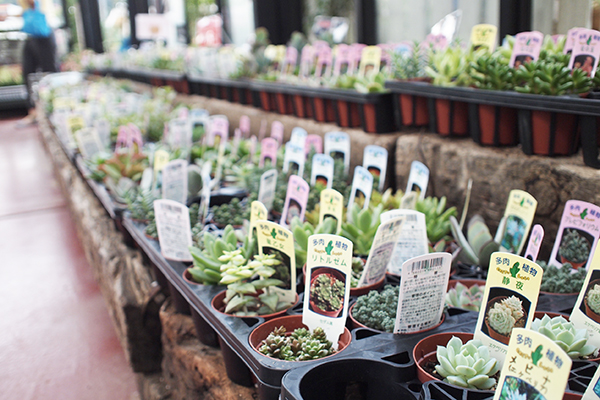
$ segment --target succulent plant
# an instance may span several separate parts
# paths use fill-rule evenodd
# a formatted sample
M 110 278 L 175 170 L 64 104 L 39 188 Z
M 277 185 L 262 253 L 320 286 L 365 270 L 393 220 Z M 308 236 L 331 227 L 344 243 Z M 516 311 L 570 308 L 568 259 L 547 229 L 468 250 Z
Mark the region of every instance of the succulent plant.
M 352 315 L 357 321 L 373 329 L 392 333 L 394 328 L 398 305 L 399 289 L 397 286 L 386 285 L 381 292 L 374 290 L 365 295 L 359 296 L 353 308 Z
M 294 242 L 296 262 L 296 266 L 299 268 L 305 264 L 307 255 L 308 245 L 308 238 L 315 234 L 336 234 L 337 224 L 334 218 L 328 217 L 323 220 L 324 221 L 315 228 L 314 226 L 307 222 L 302 223 L 298 217 L 294 217 L 291 222 L 290 228 L 294 236 Z
M 447 200 L 445 196 L 438 198 L 434 197 L 429 197 L 417 201 L 415 210 L 424 213 L 426 218 L 427 236 L 431 243 L 435 243 L 451 233 L 450 218 L 456 215 L 457 211 L 455 207 L 446 208 Z
M 471 265 L 479 265 L 487 269 L 489 266 L 490 257 L 492 253 L 499 250 L 500 245 L 491 234 L 481 215 L 474 215 L 469 221 L 467 227 L 467 235 L 466 239 L 455 216 L 450 217 L 451 230 L 453 236 L 462 249 L 459 255 L 459 260 Z M 498 228 L 499 232 L 504 230 L 502 225 Z
M 106 187 L 112 196 L 114 200 L 118 203 L 126 205 L 128 201 L 129 201 L 137 196 L 138 187 L 134 181 L 126 177 L 121 177 L 115 180 L 111 176 L 106 177 L 104 182 Z
M 433 85 L 444 86 L 468 86 L 470 81 L 470 77 L 468 72 L 470 67 L 469 62 L 471 58 L 470 53 L 465 51 L 459 47 L 453 47 L 451 46 L 441 51 L 432 52 L 429 59 L 429 65 L 425 67 L 425 71 L 433 80 Z
M 544 271 L 540 290 L 545 292 L 556 293 L 579 293 L 585 280 L 587 272 L 584 268 L 581 268 L 574 270 L 569 262 L 564 264 L 560 268 L 553 265 L 547 265 L 547 263 L 543 261 L 537 261 L 538 264 Z
M 438 373 L 443 377 L 445 382 L 466 388 L 472 388 L 486 390 L 493 388 L 496 384 L 496 379 L 491 377 L 499 371 L 497 360 L 490 356 L 488 347 L 484 345 L 478 340 L 470 340 L 465 344 L 457 337 L 453 336 L 444 348 L 444 346 L 437 346 L 437 359 L 439 363 L 435 368 Z
M 571 230 L 567 229 L 565 234 L 562 239 L 559 249 L 559 255 L 565 259 L 565 261 L 570 261 L 574 263 L 581 263 L 587 261 L 590 253 L 590 244 L 588 240 L 580 234 L 577 230 L 573 229 Z
M 509 336 L 517 321 L 523 318 L 524 314 L 521 301 L 513 295 L 501 301 L 494 303 L 493 307 L 488 310 L 486 318 L 491 328 L 500 334 L 505 336 Z
M 586 301 L 588 305 L 595 313 L 600 314 L 600 285 L 596 284 L 597 285 L 594 285 L 592 289 L 590 289 L 586 295 Z
M 542 319 L 535 318 L 530 329 L 541 333 L 554 341 L 558 345 L 573 359 L 580 359 L 591 355 L 598 350 L 597 348 L 587 343 L 588 335 L 587 329 L 576 329 L 573 324 L 561 316 L 550 318 L 546 313 Z
M 126 177 L 136 182 L 140 181 L 144 170 L 148 165 L 148 160 L 146 155 L 139 153 L 120 152 L 114 154 L 111 158 L 98 166 L 98 170 L 103 172 L 117 182 L 122 177 Z
M 517 84 L 515 88 L 516 92 L 549 95 L 553 95 L 576 94 L 588 92 L 591 88 L 592 82 L 585 72 L 578 69 L 570 70 L 567 66 L 568 60 L 564 61 L 562 60 L 558 61 L 549 59 L 541 59 L 523 64 L 515 71 L 515 80 Z
M 154 239 L 158 239 L 158 235 L 155 216 L 154 212 L 153 210 L 148 213 L 148 225 L 145 227 L 144 232 L 146 235 Z
M 353 250 L 355 254 L 365 256 L 369 254 L 377 229 L 380 224 L 380 217 L 383 207 L 381 204 L 372 209 L 368 208 L 362 209 L 358 204 L 354 203 L 350 211 L 349 221 L 342 224 L 340 235 L 352 241 L 354 245 Z
M 317 276 L 315 280 L 311 283 L 310 294 L 310 300 L 319 308 L 324 311 L 335 311 L 340 309 L 343 304 L 345 293 L 345 287 L 344 283 L 333 276 L 325 273 L 324 273 Z
M 375 186 L 375 178 L 374 180 L 374 185 L 369 205 L 374 207 L 380 204 L 382 204 L 384 211 L 392 210 L 400 208 L 402 199 L 404 195 L 403 190 L 398 190 L 394 193 L 390 187 L 384 193 L 380 193 Z
M 149 189 L 145 190 L 139 190 L 137 194 L 134 199 L 127 199 L 128 208 L 131 214 L 131 218 L 135 220 L 145 221 L 149 219 L 149 215 L 153 210 L 153 206 L 154 200 L 159 199 L 154 194 L 152 190 Z
M 459 282 L 457 282 L 456 286 L 448 291 L 446 295 L 446 304 L 450 307 L 454 307 L 474 311 L 479 311 L 480 309 L 484 291 L 484 287 L 476 284 L 470 287 L 470 288 Z
M 405 52 L 391 52 L 391 64 L 395 79 L 404 80 L 426 77 L 425 68 L 427 64 L 427 52 L 421 49 L 419 43 L 415 41 L 412 47 L 413 50 L 408 54 Z
M 512 90 L 514 86 L 514 69 L 508 66 L 508 62 L 497 54 L 485 53 L 479 56 L 476 60 L 471 62 L 471 67 L 470 71 L 471 77 L 475 86 L 481 89 L 492 90 Z
M 351 283 L 351 288 L 355 288 L 357 287 L 363 272 L 366 262 L 363 258 L 359 257 L 353 257 L 352 260 Z
M 237 198 L 233 198 L 229 203 L 225 203 L 221 205 L 212 207 L 211 210 L 213 214 L 213 221 L 215 224 L 223 226 L 229 224 L 236 226 L 242 225 L 245 219 L 249 219 L 250 210 L 247 203 L 241 201 Z
M 323 358 L 336 352 L 331 341 L 327 340 L 325 333 L 322 328 L 318 327 L 314 330 L 312 334 L 305 328 L 298 328 L 288 335 L 285 326 L 278 327 L 280 328 L 275 328 L 259 346 L 259 351 L 263 354 L 270 357 L 290 361 L 302 361 Z

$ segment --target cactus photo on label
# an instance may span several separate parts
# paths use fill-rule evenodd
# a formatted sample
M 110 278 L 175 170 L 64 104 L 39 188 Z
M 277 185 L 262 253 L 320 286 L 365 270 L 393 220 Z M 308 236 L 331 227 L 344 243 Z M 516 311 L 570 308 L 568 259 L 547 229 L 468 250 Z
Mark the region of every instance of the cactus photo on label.
M 530 310 L 531 304 L 529 300 L 520 294 L 509 289 L 499 288 L 490 288 L 489 300 L 486 306 L 486 312 L 484 322 L 481 328 L 482 332 L 491 338 L 507 345 L 513 328 L 524 327 L 526 323 Z

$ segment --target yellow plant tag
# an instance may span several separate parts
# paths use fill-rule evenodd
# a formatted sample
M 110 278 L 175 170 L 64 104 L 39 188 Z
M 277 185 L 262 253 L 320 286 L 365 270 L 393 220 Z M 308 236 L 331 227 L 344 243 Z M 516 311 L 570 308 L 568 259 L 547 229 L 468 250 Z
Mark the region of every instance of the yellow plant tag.
M 486 47 L 490 53 L 495 49 L 497 32 L 497 27 L 493 25 L 489 24 L 481 24 L 473 26 L 471 33 L 471 46 L 476 50 L 482 47 Z
M 343 213 L 343 195 L 337 191 L 333 189 L 325 189 L 321 191 L 320 200 L 320 208 L 319 223 L 322 223 L 326 217 L 332 217 L 336 219 L 337 223 L 337 230 L 338 232 L 341 228 Z
M 362 54 L 358 74 L 358 76 L 363 77 L 371 71 L 379 72 L 380 68 L 381 58 L 382 51 L 380 47 L 376 46 L 367 46 L 362 50 Z
M 67 119 L 67 128 L 70 134 L 73 135 L 79 130 L 84 128 L 86 126 L 84 118 L 80 115 L 73 115 L 68 118 Z
M 157 172 L 161 171 L 167 164 L 169 161 L 170 156 L 168 152 L 164 150 L 157 150 L 154 154 L 154 171 Z
M 251 224 L 252 224 L 257 221 L 263 220 L 267 220 L 268 212 L 265 206 L 259 201 L 253 201 L 251 204 L 251 209 L 250 220 Z

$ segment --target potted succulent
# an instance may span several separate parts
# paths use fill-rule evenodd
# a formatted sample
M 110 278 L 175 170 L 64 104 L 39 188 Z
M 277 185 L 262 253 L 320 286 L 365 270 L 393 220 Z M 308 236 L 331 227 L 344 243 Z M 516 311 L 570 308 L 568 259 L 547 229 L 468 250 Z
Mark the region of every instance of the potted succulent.
M 587 272 L 583 267 L 576 270 L 573 269 L 570 263 L 564 263 L 561 267 L 557 267 L 554 265 L 547 265 L 547 263 L 543 261 L 537 261 L 538 265 L 544 270 L 540 291 L 542 293 L 556 295 L 578 295 L 586 278 Z
M 600 280 L 595 280 L 590 282 L 584 301 L 585 308 L 585 312 L 587 316 L 596 322 L 600 323 Z
M 467 237 L 465 237 L 456 218 L 452 215 L 450 219 L 452 234 L 460 247 L 460 251 L 457 257 L 458 261 L 462 261 L 469 265 L 479 265 L 486 270 L 489 266 L 489 262 L 491 254 L 500 248 L 500 243 L 496 242 L 490 232 L 482 217 L 478 215 L 474 215 L 469 221 L 467 225 Z M 504 230 L 502 224 L 497 230 Z
M 587 329 L 578 329 L 574 327 L 572 323 L 560 315 L 552 317 L 546 314 L 541 318 L 535 318 L 531 326 L 532 330 L 539 332 L 550 338 L 556 343 L 574 360 L 583 359 L 590 359 L 598 356 L 598 348 L 587 343 L 588 335 Z
M 153 203 L 157 198 L 151 189 L 145 190 L 139 190 L 137 194 L 134 199 L 126 199 L 127 204 L 129 210 L 131 214 L 131 219 L 136 222 L 147 223 L 150 221 L 150 213 L 153 213 Z
M 224 203 L 218 206 L 214 206 L 211 208 L 212 216 L 212 221 L 217 227 L 222 228 L 231 223 L 235 228 L 239 228 L 243 225 L 244 221 L 249 219 L 250 210 L 249 209 L 248 204 L 242 201 L 238 198 L 234 198 L 228 203 Z
M 353 252 L 359 256 L 368 256 L 377 230 L 380 224 L 380 215 L 383 209 L 381 204 L 372 209 L 368 207 L 363 209 L 355 202 L 351 208 L 350 212 L 351 218 L 346 222 L 342 224 L 340 235 L 352 241 L 354 245 Z
M 492 338 L 508 345 L 512 329 L 516 327 L 524 327 L 526 322 L 527 316 L 520 299 L 514 296 L 499 296 L 489 300 L 486 309 L 485 323 L 489 334 Z
M 444 238 L 448 238 L 451 232 L 451 225 L 450 218 L 456 216 L 457 212 L 456 207 L 453 206 L 446 209 L 447 201 L 445 195 L 440 198 L 432 197 L 428 197 L 424 199 L 419 199 L 416 204 L 415 210 L 425 214 L 426 220 L 427 237 L 431 245 L 434 245 Z
M 581 268 L 588 260 L 591 248 L 589 241 L 586 238 L 579 234 L 578 230 L 574 229 L 571 230 L 567 229 L 562 239 L 558 253 L 562 263 L 569 263 L 575 269 Z
M 448 291 L 446 294 L 446 305 L 449 307 L 453 307 L 471 311 L 479 311 L 483 297 L 485 282 L 484 280 L 450 280 L 448 286 Z

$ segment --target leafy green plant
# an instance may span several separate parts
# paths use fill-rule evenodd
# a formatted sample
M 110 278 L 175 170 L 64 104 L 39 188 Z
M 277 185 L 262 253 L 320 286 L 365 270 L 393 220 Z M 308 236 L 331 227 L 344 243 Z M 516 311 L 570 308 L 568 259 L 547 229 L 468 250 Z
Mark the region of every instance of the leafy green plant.
M 398 190 L 394 193 L 390 187 L 384 193 L 380 193 L 374 186 L 371 196 L 369 206 L 375 207 L 381 203 L 384 211 L 399 209 L 401 205 L 402 197 L 403 199 L 404 194 L 402 190 Z
M 362 210 L 359 205 L 354 203 L 350 211 L 350 220 L 342 224 L 340 235 L 352 241 L 354 245 L 353 250 L 356 255 L 368 256 L 370 250 L 377 230 L 380 224 L 380 218 L 383 208 L 381 204 L 373 209 L 367 208 Z
M 440 86 L 468 86 L 470 81 L 469 70 L 471 56 L 469 52 L 463 50 L 459 47 L 453 47 L 451 46 L 441 51 L 432 52 L 429 59 L 429 65 L 425 67 L 425 71 L 429 77 L 433 79 L 432 84 Z
M 446 305 L 450 307 L 454 307 L 472 311 L 479 311 L 483 297 L 484 287 L 476 284 L 470 287 L 470 288 L 459 282 L 457 282 L 456 286 L 450 289 L 446 294 Z
M 356 288 L 362 275 L 366 262 L 363 258 L 359 257 L 353 257 L 352 260 L 351 283 L 351 288 Z
M 154 200 L 157 200 L 158 198 L 150 188 L 145 190 L 139 190 L 135 198 L 131 199 L 127 199 L 128 208 L 131 214 L 131 218 L 135 220 L 147 221 L 151 212 L 153 212 L 153 206 Z
M 515 80 L 517 84 L 515 90 L 521 93 L 526 93 L 548 95 L 554 95 L 575 94 L 584 93 L 590 90 L 592 85 L 591 79 L 582 71 L 578 69 L 574 69 L 572 73 L 565 63 L 557 61 L 539 60 L 520 65 L 515 74 Z
M 134 181 L 126 177 L 119 177 L 118 179 L 114 179 L 110 176 L 107 176 L 104 182 L 107 189 L 110 193 L 114 200 L 118 203 L 124 205 L 129 201 L 137 196 L 138 187 Z
M 465 344 L 458 338 L 453 336 L 445 346 L 438 346 L 436 355 L 439 363 L 435 368 L 438 373 L 444 378 L 444 381 L 461 387 L 488 390 L 492 388 L 496 385 L 496 379 L 492 377 L 498 372 L 499 368 L 497 361 L 494 357 L 490 356 L 488 347 L 484 345 L 478 340 L 470 340 Z
M 489 268 L 490 255 L 494 252 L 499 250 L 500 245 L 491 234 L 485 222 L 481 216 L 475 215 L 469 220 L 467 228 L 467 235 L 466 239 L 455 216 L 450 216 L 451 230 L 453 236 L 461 248 L 459 256 L 459 260 L 472 265 L 479 265 L 485 268 Z M 498 230 L 504 230 L 500 226 Z
M 302 223 L 302 222 L 298 217 L 294 217 L 291 222 L 290 228 L 294 236 L 294 241 L 296 265 L 299 268 L 306 264 L 308 244 L 308 238 L 315 234 L 336 234 L 337 224 L 334 218 L 329 217 L 324 219 L 323 222 L 316 227 L 307 222 Z
M 564 264 L 560 268 L 553 265 L 547 265 L 547 263 L 543 261 L 537 261 L 538 264 L 544 271 L 540 290 L 545 292 L 556 293 L 579 293 L 585 280 L 587 272 L 584 268 L 581 268 L 574 270 L 569 262 Z
M 114 154 L 111 158 L 98 165 L 97 171 L 103 173 L 118 182 L 121 177 L 126 177 L 136 182 L 140 182 L 144 169 L 149 166 L 147 156 L 141 153 L 120 152 Z
M 471 61 L 470 75 L 475 86 L 481 89 L 492 90 L 512 90 L 514 86 L 514 69 L 508 66 L 507 62 L 502 58 L 494 54 L 486 53 L 481 55 L 473 61 Z
M 399 288 L 391 285 L 386 285 L 381 292 L 374 290 L 365 295 L 359 296 L 353 308 L 352 315 L 357 321 L 373 329 L 392 333 L 394 328 L 397 310 L 398 306 Z
M 567 229 L 566 233 L 563 237 L 560 245 L 558 253 L 566 262 L 581 263 L 587 261 L 590 253 L 590 244 L 588 240 L 580 234 L 577 230 L 573 229 L 571 230 Z
M 391 64 L 395 79 L 404 80 L 419 78 L 422 78 L 426 76 L 425 69 L 427 62 L 427 52 L 421 49 L 419 43 L 415 41 L 413 45 L 413 50 L 409 53 L 391 52 Z
M 286 328 L 283 326 L 274 329 L 260 345 L 258 350 L 265 355 L 274 358 L 289 361 L 301 361 L 312 360 L 322 358 L 335 353 L 332 343 L 327 338 L 325 333 L 322 328 L 318 327 L 314 330 L 312 334 L 305 328 L 297 328 L 291 334 L 287 334 Z
M 545 314 L 542 319 L 535 318 L 530 329 L 541 333 L 554 341 L 558 345 L 573 359 L 580 359 L 591 355 L 599 350 L 594 346 L 587 343 L 588 335 L 587 329 L 576 329 L 573 324 L 561 316 L 557 316 L 552 318 Z
M 223 226 L 229 224 L 236 226 L 242 225 L 244 220 L 249 218 L 250 211 L 248 205 L 237 198 L 233 198 L 229 203 L 225 203 L 219 206 L 215 206 L 210 209 L 213 214 L 213 221 L 215 224 Z
M 371 71 L 368 73 L 366 73 L 364 77 L 358 77 L 353 87 L 357 91 L 360 93 L 379 93 L 386 92 L 385 84 L 386 76 L 383 72 Z
M 146 227 L 144 229 L 144 233 L 151 238 L 156 239 L 158 239 L 158 235 L 156 221 L 154 212 L 153 210 L 148 213 L 148 223 Z
M 445 196 L 444 196 L 439 199 L 435 197 L 428 197 L 422 200 L 418 200 L 415 208 L 416 210 L 425 214 L 427 231 L 427 237 L 431 243 L 435 243 L 451 233 L 451 226 L 450 218 L 456 216 L 457 211 L 455 207 L 446 208 L 447 200 Z

